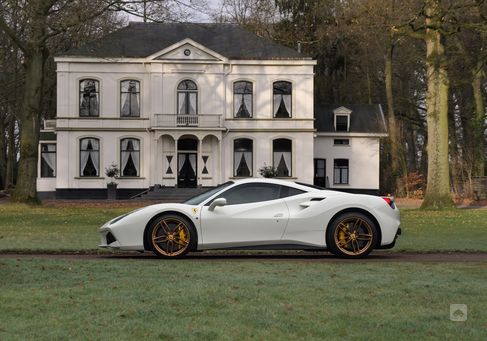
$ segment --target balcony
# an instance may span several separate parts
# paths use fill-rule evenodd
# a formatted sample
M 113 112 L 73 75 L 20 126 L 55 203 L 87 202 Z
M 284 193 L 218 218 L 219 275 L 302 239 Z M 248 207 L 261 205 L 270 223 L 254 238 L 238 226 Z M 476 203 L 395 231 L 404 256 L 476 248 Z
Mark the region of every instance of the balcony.
M 221 128 L 221 115 L 219 114 L 182 115 L 174 114 L 155 114 L 153 118 L 153 122 L 152 126 L 155 128 L 183 128 L 187 127 L 208 128 Z

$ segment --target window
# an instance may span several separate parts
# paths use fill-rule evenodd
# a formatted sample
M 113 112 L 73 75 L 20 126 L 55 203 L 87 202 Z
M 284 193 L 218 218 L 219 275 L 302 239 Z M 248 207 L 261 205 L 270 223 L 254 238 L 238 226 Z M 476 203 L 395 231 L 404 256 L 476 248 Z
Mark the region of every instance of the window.
M 41 162 L 40 177 L 56 177 L 56 144 L 41 144 Z
M 140 82 L 136 80 L 125 80 L 120 82 L 120 117 L 140 117 Z
M 298 195 L 303 193 L 307 193 L 305 191 L 291 187 L 285 186 L 281 186 L 280 198 L 284 198 L 293 196 Z
M 80 177 L 100 177 L 99 168 L 99 140 L 95 138 L 85 138 L 80 140 Z
M 140 141 L 137 139 L 131 138 L 121 139 L 121 154 L 120 158 L 121 162 L 121 177 L 136 177 L 140 176 Z
M 292 85 L 290 82 L 282 81 L 278 81 L 273 83 L 273 112 L 275 118 L 290 118 L 292 115 Z
M 197 106 L 197 97 L 198 93 L 196 84 L 190 80 L 184 80 L 179 83 L 177 90 L 177 106 L 178 114 L 189 114 L 194 115 L 198 113 Z
M 243 138 L 234 140 L 234 177 L 251 177 L 253 174 L 253 140 Z
M 292 141 L 288 139 L 277 139 L 273 141 L 273 165 L 275 169 L 276 167 L 278 177 L 288 177 L 292 176 Z
M 347 159 L 335 159 L 334 162 L 334 184 L 348 184 L 349 182 L 349 160 Z
M 257 183 L 250 183 L 234 187 L 226 191 L 217 197 L 225 198 L 227 201 L 227 205 L 231 205 L 252 203 L 273 200 L 280 198 L 280 188 L 281 186 L 273 184 Z
M 80 106 L 79 117 L 99 117 L 99 81 L 92 79 L 82 79 L 79 84 L 80 98 Z
M 234 83 L 234 118 L 252 118 L 253 102 L 253 83 L 246 81 L 238 81 Z
M 349 145 L 349 139 L 334 139 L 334 145 Z
M 347 132 L 348 132 L 348 115 L 337 115 L 335 116 L 336 124 L 336 131 Z

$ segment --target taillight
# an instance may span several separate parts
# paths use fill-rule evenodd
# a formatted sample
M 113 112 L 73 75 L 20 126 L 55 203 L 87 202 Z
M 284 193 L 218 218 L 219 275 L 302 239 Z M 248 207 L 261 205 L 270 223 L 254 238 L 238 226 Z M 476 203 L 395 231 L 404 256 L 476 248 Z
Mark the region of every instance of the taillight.
M 395 209 L 395 206 L 394 197 L 389 197 L 390 196 L 386 197 L 382 197 L 383 200 L 393 209 Z

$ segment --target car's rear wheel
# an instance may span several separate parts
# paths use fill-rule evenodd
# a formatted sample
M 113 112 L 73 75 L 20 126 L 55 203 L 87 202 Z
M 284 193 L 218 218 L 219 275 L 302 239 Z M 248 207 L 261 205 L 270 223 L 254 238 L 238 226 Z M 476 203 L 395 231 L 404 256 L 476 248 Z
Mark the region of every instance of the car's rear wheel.
M 327 230 L 327 235 L 328 247 L 331 252 L 337 256 L 344 258 L 362 258 L 367 256 L 373 249 L 376 244 L 378 236 L 377 228 L 370 218 L 363 214 L 358 212 L 349 212 L 339 216 L 332 222 Z
M 149 229 L 148 234 L 149 243 L 153 252 L 160 257 L 174 258 L 183 256 L 188 252 L 193 249 L 196 242 L 196 233 L 193 226 L 186 218 L 176 215 L 165 215 L 159 217 L 153 221 Z

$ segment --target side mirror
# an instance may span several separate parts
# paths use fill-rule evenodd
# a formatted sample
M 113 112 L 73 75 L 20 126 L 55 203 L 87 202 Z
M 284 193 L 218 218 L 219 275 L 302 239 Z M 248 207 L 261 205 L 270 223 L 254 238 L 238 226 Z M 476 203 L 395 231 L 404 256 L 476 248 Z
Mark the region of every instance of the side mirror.
M 217 198 L 211 203 L 208 209 L 208 211 L 214 211 L 217 206 L 224 206 L 228 203 L 227 202 L 225 198 Z

